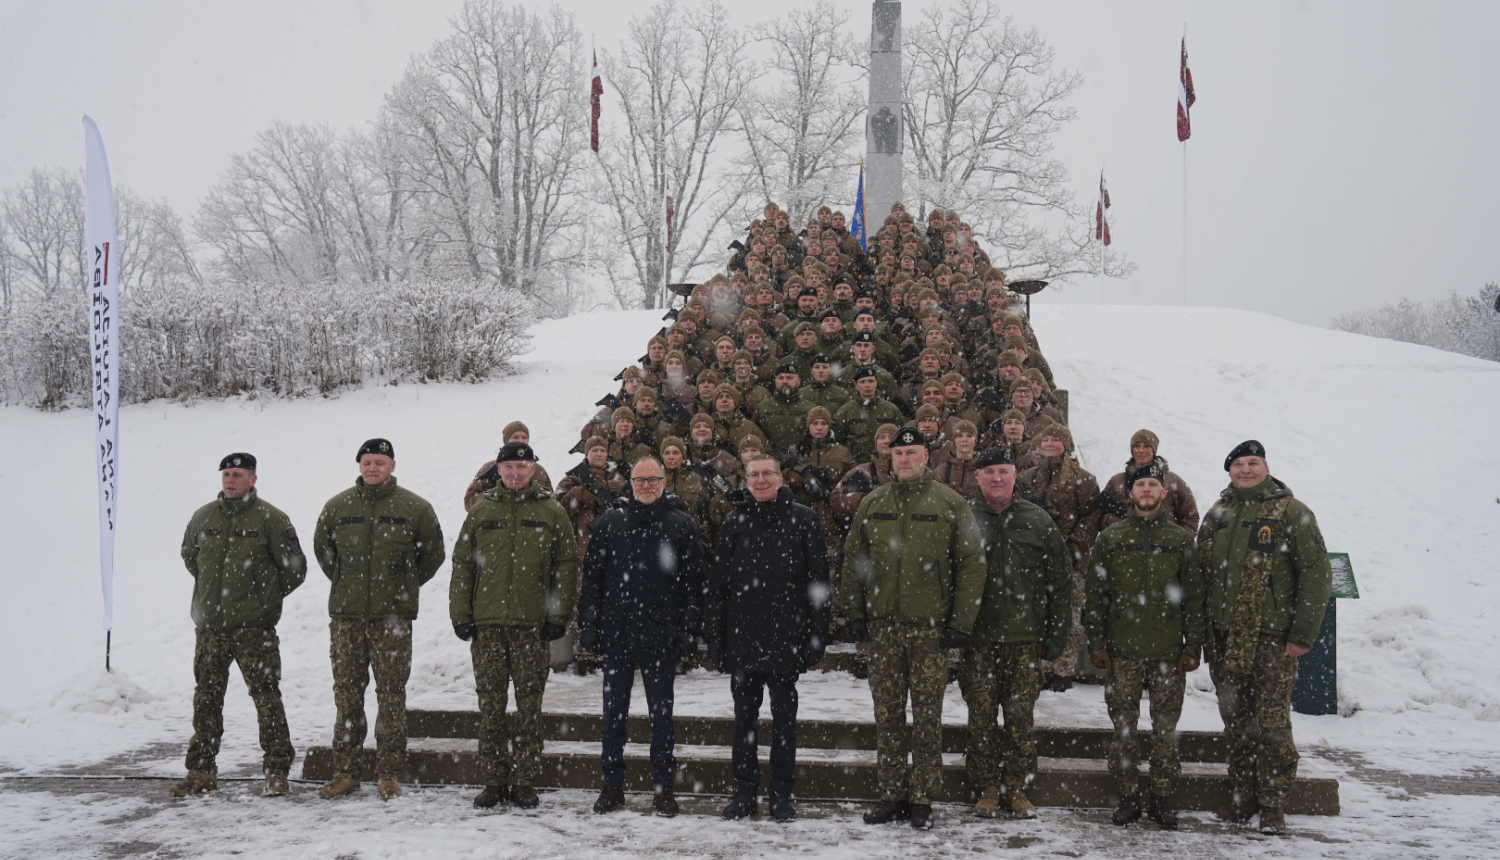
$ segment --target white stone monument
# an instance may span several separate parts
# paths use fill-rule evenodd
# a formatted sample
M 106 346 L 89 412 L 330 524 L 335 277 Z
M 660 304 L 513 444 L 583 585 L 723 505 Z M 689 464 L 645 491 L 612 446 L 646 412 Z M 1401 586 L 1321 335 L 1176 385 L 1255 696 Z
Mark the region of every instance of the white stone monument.
M 865 200 L 869 234 L 874 235 L 890 212 L 890 205 L 902 197 L 903 110 L 901 36 L 901 3 L 896 0 L 875 0 L 873 4 L 870 52 L 870 90 L 867 114 L 865 163 L 866 167 Z

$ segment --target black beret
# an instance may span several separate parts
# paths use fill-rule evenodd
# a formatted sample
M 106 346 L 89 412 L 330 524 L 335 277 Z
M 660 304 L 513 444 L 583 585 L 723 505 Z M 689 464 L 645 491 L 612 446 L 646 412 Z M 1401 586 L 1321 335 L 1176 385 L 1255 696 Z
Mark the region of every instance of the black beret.
M 1126 474 L 1126 485 L 1127 491 L 1138 480 L 1144 478 L 1153 478 L 1164 485 L 1166 470 L 1158 461 L 1153 460 L 1152 462 L 1136 467 Z
M 868 315 L 873 318 L 875 314 L 872 308 L 862 307 L 857 309 L 854 315 L 856 317 L 863 315 Z
M 833 318 L 842 320 L 838 312 L 830 308 L 821 315 L 820 320 L 825 320 L 829 318 Z
M 993 465 L 1015 465 L 1013 452 L 1007 446 L 996 446 L 988 449 L 980 453 L 975 459 L 974 467 L 976 471 Z
M 1264 446 L 1256 440 L 1248 440 L 1239 444 L 1229 453 L 1224 462 L 1224 470 L 1228 472 L 1233 461 L 1238 458 L 1248 456 L 1257 456 L 1264 459 L 1266 455 Z
M 873 334 L 871 332 L 863 331 L 855 334 L 851 340 L 851 343 L 874 343 L 875 341 Z
M 394 459 L 394 448 L 388 440 L 380 438 L 374 438 L 364 442 L 357 452 L 356 459 L 357 464 L 365 454 L 376 454 L 386 456 Z
M 926 442 L 920 431 L 912 427 L 903 427 L 897 431 L 889 444 L 890 448 L 913 446 L 925 446 Z
M 861 290 L 854 295 L 854 300 L 858 300 L 864 298 L 875 300 L 875 295 L 868 290 Z
M 811 363 L 813 365 L 821 363 L 826 364 L 831 364 L 829 357 L 823 353 L 818 353 L 813 356 Z
M 775 375 L 790 374 L 800 376 L 800 371 L 794 363 L 790 362 L 783 362 L 776 368 Z
M 497 456 L 497 463 L 512 461 L 522 461 L 535 462 L 537 458 L 532 447 L 528 443 L 512 442 L 506 444 L 499 452 Z
M 866 365 L 856 368 L 853 374 L 854 381 L 857 382 L 864 378 L 878 378 L 875 367 Z
M 240 468 L 255 472 L 257 463 L 256 459 L 252 454 L 242 452 L 229 454 L 222 459 L 219 466 L 220 471 L 232 468 Z

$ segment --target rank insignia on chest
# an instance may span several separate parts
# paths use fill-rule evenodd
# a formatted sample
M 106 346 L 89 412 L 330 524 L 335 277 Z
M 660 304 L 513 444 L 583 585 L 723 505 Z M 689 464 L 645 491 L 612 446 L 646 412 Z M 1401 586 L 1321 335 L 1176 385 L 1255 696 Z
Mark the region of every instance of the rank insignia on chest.
M 1268 522 L 1263 520 L 1252 523 L 1252 539 L 1249 547 L 1254 550 L 1269 551 L 1272 547 L 1274 532 L 1272 525 Z

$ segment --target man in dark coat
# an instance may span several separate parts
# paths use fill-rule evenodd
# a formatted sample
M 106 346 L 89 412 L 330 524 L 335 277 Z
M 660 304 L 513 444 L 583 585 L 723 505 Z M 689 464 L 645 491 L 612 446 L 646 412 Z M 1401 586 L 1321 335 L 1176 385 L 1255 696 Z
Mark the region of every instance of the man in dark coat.
M 583 650 L 603 656 L 603 715 L 601 763 L 604 785 L 593 809 L 605 813 L 623 805 L 624 749 L 631 688 L 636 667 L 641 671 L 652 731 L 651 755 L 656 812 L 669 817 L 679 811 L 672 787 L 674 770 L 673 687 L 678 657 L 696 653 L 703 606 L 704 566 L 701 532 L 677 496 L 663 493 L 665 469 L 652 455 L 636 461 L 631 474 L 632 499 L 610 509 L 595 522 L 584 561 L 583 582 L 578 615 Z
M 760 772 L 757 754 L 757 728 L 763 688 L 770 688 L 772 719 L 770 810 L 777 822 L 796 818 L 790 800 L 795 775 L 797 676 L 822 658 L 829 619 L 828 555 L 821 520 L 810 508 L 793 502 L 793 492 L 783 484 L 780 466 L 776 458 L 761 454 L 746 464 L 747 487 L 732 494 L 734 509 L 722 523 L 710 583 L 705 632 L 712 662 L 730 675 L 735 714 L 733 755 L 736 795 L 722 813 L 726 819 L 744 818 L 756 811 Z

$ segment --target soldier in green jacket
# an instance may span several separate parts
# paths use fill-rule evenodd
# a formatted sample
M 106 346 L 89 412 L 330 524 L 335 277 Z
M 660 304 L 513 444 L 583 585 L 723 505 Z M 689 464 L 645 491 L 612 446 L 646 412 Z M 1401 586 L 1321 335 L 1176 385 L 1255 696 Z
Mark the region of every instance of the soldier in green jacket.
M 196 627 L 194 660 L 193 735 L 186 755 L 187 777 L 171 786 L 170 795 L 180 797 L 217 789 L 216 758 L 223 732 L 222 710 L 231 663 L 237 663 L 257 711 L 267 797 L 287 794 L 287 775 L 295 755 L 279 690 L 280 670 L 279 640 L 275 628 L 281 614 L 283 599 L 304 582 L 307 564 L 294 528 L 283 512 L 259 499 L 255 490 L 257 458 L 244 452 L 227 455 L 220 463 L 221 489 L 218 500 L 198 509 L 189 521 L 181 546 L 181 556 L 194 581 L 191 614 Z
M 490 808 L 509 798 L 519 808 L 535 808 L 540 801 L 534 789 L 541 767 L 540 710 L 549 668 L 549 642 L 563 637 L 577 597 L 578 546 L 565 508 L 533 480 L 536 458 L 532 448 L 525 443 L 509 443 L 500 451 L 497 466 L 502 480 L 470 511 L 454 546 L 450 590 L 450 617 L 457 637 L 470 642 L 480 713 L 479 753 L 485 788 L 474 800 L 475 807 Z M 516 715 L 512 718 L 505 716 L 509 684 L 515 684 Z
M 857 463 L 868 461 L 875 452 L 874 440 L 876 428 L 887 423 L 901 425 L 905 419 L 898 407 L 877 393 L 878 384 L 875 368 L 861 367 L 856 370 L 854 376 L 855 397 L 843 404 L 834 414 L 835 434 L 839 442 L 847 447 L 853 460 Z
M 969 502 L 979 529 L 987 567 L 983 596 L 959 680 L 969 713 L 966 762 L 970 783 L 981 795 L 974 811 L 983 817 L 997 816 L 1002 794 L 1013 814 L 1023 818 L 1035 818 L 1036 808 L 1024 792 L 1036 773 L 1037 757 L 1033 734 L 1034 708 L 1041 690 L 1041 660 L 1057 658 L 1064 650 L 1071 629 L 1071 553 L 1060 530 L 1046 511 L 1014 492 L 1017 472 L 1010 448 L 998 447 L 983 451 L 974 461 L 980 496 Z M 1003 712 L 1004 730 L 996 724 L 997 710 Z
M 928 449 L 916 428 L 901 428 L 891 440 L 892 470 L 897 479 L 870 492 L 859 505 L 846 541 L 841 582 L 842 600 L 850 640 L 871 642 L 869 675 L 876 727 L 881 802 L 863 816 L 866 823 L 876 824 L 910 816 L 912 827 L 923 830 L 932 828 L 931 801 L 938 788 L 941 768 L 941 710 L 948 672 L 947 649 L 965 645 L 975 624 L 985 584 L 985 560 L 973 512 L 964 497 L 932 478 L 926 469 Z M 909 744 L 905 715 L 909 690 L 913 719 Z M 908 774 L 908 749 L 912 763 Z
M 1178 821 L 1169 799 L 1180 770 L 1175 729 L 1182 711 L 1186 673 L 1196 670 L 1204 641 L 1203 590 L 1191 536 L 1173 522 L 1165 505 L 1167 471 L 1158 460 L 1134 467 L 1124 479 L 1132 506 L 1126 518 L 1107 528 L 1094 542 L 1084 615 L 1092 665 L 1106 672 L 1105 700 L 1114 729 L 1107 764 L 1122 798 L 1112 820 L 1122 826 L 1139 819 L 1142 811 L 1138 769 L 1138 728 L 1142 691 L 1149 688 L 1152 731 L 1148 816 L 1163 828 L 1175 829 Z
M 335 777 L 318 792 L 326 800 L 360 790 L 362 776 L 360 758 L 367 731 L 365 692 L 373 669 L 378 706 L 376 725 L 378 795 L 385 801 L 402 794 L 397 774 L 404 767 L 406 748 L 406 686 L 411 670 L 413 622 L 418 613 L 419 588 L 433 578 L 447 556 L 440 524 L 430 503 L 396 483 L 394 449 L 386 438 L 366 440 L 355 455 L 360 474 L 352 487 L 331 498 L 323 507 L 314 534 L 315 559 L 329 580 L 330 647 L 336 714 L 332 745 L 335 762 Z
M 1298 660 L 1315 641 L 1330 596 L 1332 575 L 1326 548 L 1314 514 L 1285 484 L 1270 475 L 1263 445 L 1250 439 L 1232 450 L 1224 464 L 1232 482 L 1202 520 L 1197 539 L 1198 560 L 1207 592 L 1208 641 L 1206 651 L 1229 746 L 1229 770 L 1233 801 L 1215 814 L 1228 821 L 1247 822 L 1259 812 L 1262 833 L 1285 833 L 1284 802 L 1295 780 L 1298 760 L 1290 718 L 1290 700 Z

